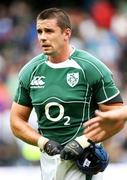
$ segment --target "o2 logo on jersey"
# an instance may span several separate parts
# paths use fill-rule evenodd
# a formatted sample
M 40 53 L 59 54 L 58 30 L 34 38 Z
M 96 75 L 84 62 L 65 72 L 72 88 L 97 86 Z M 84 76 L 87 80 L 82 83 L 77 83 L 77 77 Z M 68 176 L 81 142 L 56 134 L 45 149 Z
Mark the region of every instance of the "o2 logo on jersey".
M 67 76 L 67 83 L 72 87 L 74 87 L 79 81 L 79 73 L 78 72 L 76 73 L 68 73 Z
M 63 118 L 65 120 L 64 123 L 65 127 L 66 126 L 70 125 L 70 117 L 68 116 L 64 116 L 64 107 L 60 104 L 56 102 L 51 102 L 47 104 L 46 103 L 45 110 L 45 114 L 47 119 L 54 122 L 58 122 L 59 121 Z M 56 117 L 52 117 L 50 113 L 49 112 L 50 108 L 52 107 L 55 106 L 59 108 L 59 115 Z

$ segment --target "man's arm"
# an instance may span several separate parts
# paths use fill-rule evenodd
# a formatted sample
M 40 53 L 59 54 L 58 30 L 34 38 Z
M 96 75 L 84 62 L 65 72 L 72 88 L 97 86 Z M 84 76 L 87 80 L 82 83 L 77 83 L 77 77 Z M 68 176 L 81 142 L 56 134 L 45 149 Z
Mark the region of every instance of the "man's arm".
M 127 119 L 127 106 L 122 106 L 122 104 L 120 105 L 114 106 L 113 104 L 112 108 L 110 105 L 107 112 L 102 112 L 103 110 L 103 108 L 100 108 L 101 111 L 98 110 L 95 112 L 97 117 L 93 118 L 85 123 L 84 124 L 84 128 L 85 128 L 84 132 L 86 136 L 96 142 L 100 142 L 105 140 L 111 137 L 117 133 L 121 130 L 123 129 L 125 122 Z M 109 107 L 104 107 L 107 108 Z
M 18 104 L 14 102 L 13 102 L 11 110 L 10 121 L 12 131 L 15 136 L 28 143 L 33 145 L 37 145 L 37 143 L 38 139 L 42 136 L 40 134 L 35 131 L 37 130 L 35 130 L 30 126 L 28 122 L 30 114 L 32 109 L 29 107 L 23 106 Z
M 48 139 L 39 134 L 36 130 L 31 127 L 28 122 L 30 114 L 32 109 L 29 107 L 23 106 L 18 104 L 14 102 L 13 102 L 11 110 L 11 115 L 10 119 L 11 123 L 11 128 L 14 135 L 25 142 L 30 144 L 33 145 L 37 146 L 42 150 L 43 150 L 48 153 L 48 154 L 52 156 L 52 155 L 59 154 L 61 149 L 61 145 L 58 143 L 54 141 Z

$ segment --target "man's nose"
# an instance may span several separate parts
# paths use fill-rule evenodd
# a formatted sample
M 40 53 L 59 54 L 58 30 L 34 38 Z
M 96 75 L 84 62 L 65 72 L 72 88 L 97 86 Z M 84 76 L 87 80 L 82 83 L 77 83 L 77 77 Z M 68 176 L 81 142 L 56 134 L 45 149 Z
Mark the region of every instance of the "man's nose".
M 45 33 L 43 32 L 40 37 L 41 40 L 43 41 L 47 40 L 47 37 Z

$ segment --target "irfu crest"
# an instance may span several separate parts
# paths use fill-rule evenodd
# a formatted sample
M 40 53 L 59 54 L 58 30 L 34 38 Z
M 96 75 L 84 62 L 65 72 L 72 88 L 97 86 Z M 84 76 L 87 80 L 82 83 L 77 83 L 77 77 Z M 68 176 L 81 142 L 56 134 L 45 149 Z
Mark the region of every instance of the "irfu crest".
M 67 83 L 72 87 L 73 87 L 78 83 L 79 79 L 79 73 L 78 72 L 76 73 L 68 73 L 67 76 Z

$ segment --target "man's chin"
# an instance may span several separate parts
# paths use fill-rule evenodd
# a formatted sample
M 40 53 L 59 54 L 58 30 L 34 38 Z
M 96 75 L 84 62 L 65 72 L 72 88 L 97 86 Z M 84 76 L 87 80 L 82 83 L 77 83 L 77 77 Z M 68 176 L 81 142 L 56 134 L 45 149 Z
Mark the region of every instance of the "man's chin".
M 55 53 L 54 53 L 50 51 L 43 51 L 43 54 L 50 56 L 54 56 Z
M 47 51 L 43 51 L 43 54 L 47 55 L 51 55 L 52 53 Z

